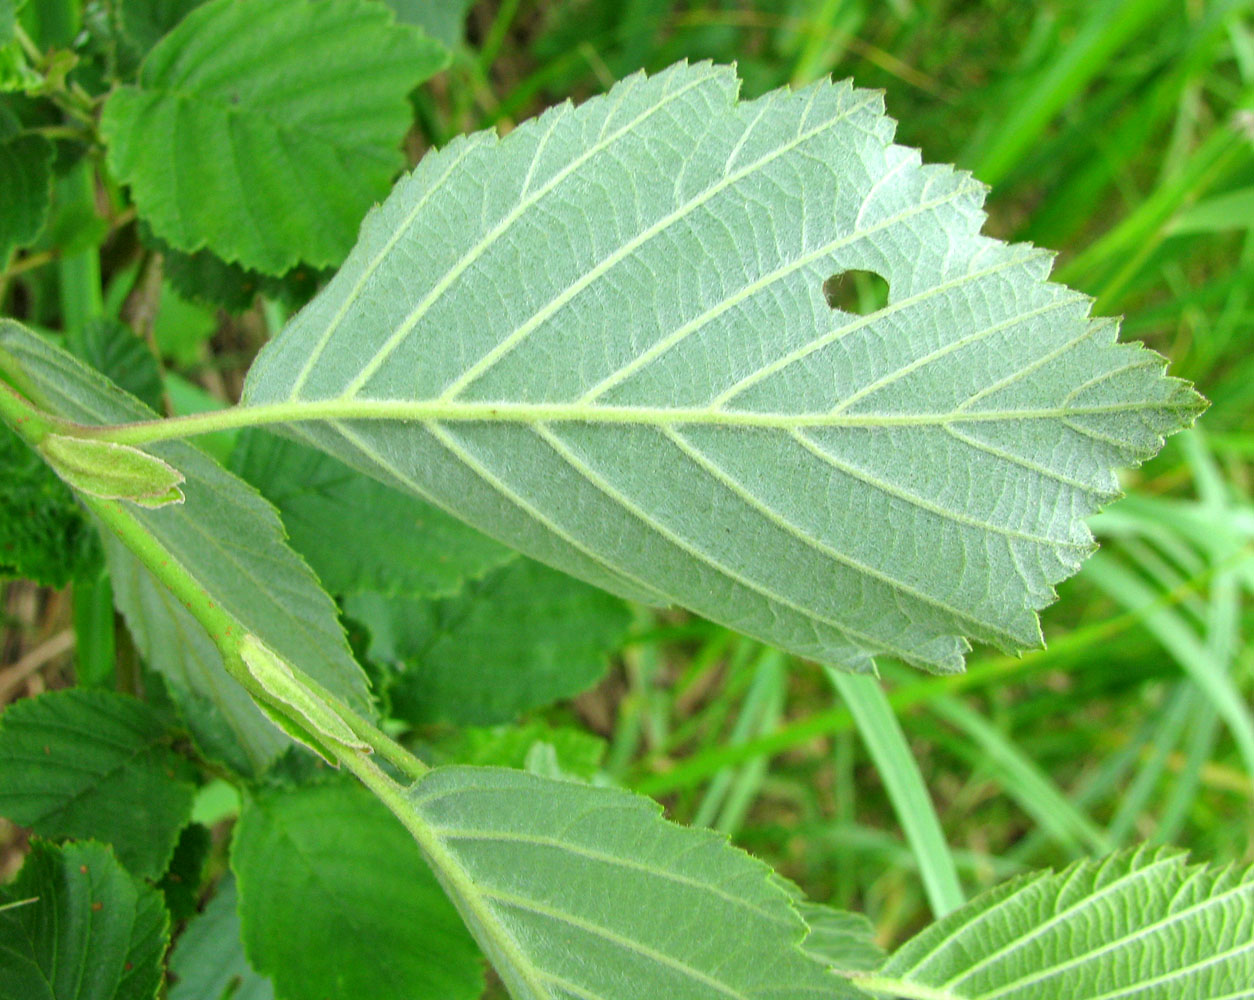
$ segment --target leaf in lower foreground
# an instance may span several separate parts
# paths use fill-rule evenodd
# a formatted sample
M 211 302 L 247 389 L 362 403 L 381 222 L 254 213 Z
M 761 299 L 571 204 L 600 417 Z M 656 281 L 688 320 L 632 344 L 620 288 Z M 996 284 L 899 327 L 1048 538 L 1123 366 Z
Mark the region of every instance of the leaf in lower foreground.
M 507 135 L 471 134 L 426 157 L 365 222 L 357 246 L 331 284 L 261 353 L 246 382 L 247 405 L 276 404 L 292 432 L 387 482 L 426 498 L 534 557 L 627 597 L 682 606 L 802 655 L 864 672 L 878 652 L 935 670 L 960 670 L 969 635 L 1013 650 L 1041 643 L 1036 611 L 1054 598 L 1053 584 L 1076 571 L 1093 542 L 1082 518 L 1117 493 L 1116 467 L 1142 461 L 1203 405 L 1185 383 L 1163 377 L 1161 356 L 1116 341 L 1116 322 L 1089 318 L 1090 299 L 1048 281 L 1049 253 L 980 236 L 982 186 L 948 166 L 921 166 L 918 152 L 896 145 L 878 94 L 827 82 L 742 103 L 729 67 L 682 64 L 651 77 L 637 74 L 577 108 L 562 104 Z M 851 270 L 870 270 L 888 281 L 887 305 L 860 316 L 827 305 L 829 278 Z
M 138 876 L 155 879 L 166 869 L 179 832 L 190 817 L 194 788 L 186 763 L 170 749 L 171 733 L 162 717 L 147 705 L 131 697 L 104 691 L 68 690 L 49 693 L 13 704 L 0 717 L 0 814 L 47 837 L 91 838 L 111 844 L 119 859 Z
M 404 162 L 399 146 L 412 117 L 406 94 L 446 64 L 447 50 L 408 25 L 396 25 L 385 5 L 358 0 L 211 0 L 189 13 L 147 53 L 136 85 L 117 88 L 106 104 L 101 121 L 110 166 L 119 179 L 131 186 L 141 215 L 159 236 L 185 252 L 208 247 L 225 260 L 277 275 L 302 260 L 317 266 L 337 263 L 350 246 L 356 225 Z
M 232 863 L 238 882 L 243 940 L 252 965 L 272 978 L 277 993 L 288 1000 L 472 1000 L 483 992 L 482 963 L 477 949 L 402 825 L 362 787 L 345 779 L 260 793 L 247 802 L 233 838 Z
M 796 1000 L 806 997 L 852 1000 L 862 995 L 798 948 L 807 928 L 768 868 L 711 832 L 680 827 L 662 819 L 656 803 L 625 792 L 548 779 L 506 769 L 452 766 L 434 769 L 413 785 L 408 796 L 416 836 L 454 903 L 515 1000 L 656 1000 L 665 996 L 690 1000 Z
M 159 892 L 124 870 L 105 846 L 95 843 L 73 843 L 60 848 L 45 842 L 35 843 L 14 883 L 0 890 L 0 995 L 1 1000 L 153 1000 L 161 980 L 161 960 L 168 942 L 168 918 Z M 8 908 L 1 904 L 35 897 L 35 901 Z
M 1060 873 L 1034 873 L 989 891 L 927 929 L 897 951 L 879 973 L 887 993 L 892 982 L 933 990 L 927 993 L 903 987 L 902 994 L 960 1000 L 1038 1000 L 1045 997 L 1090 1000 L 1249 1000 L 1254 997 L 1254 871 L 1187 865 L 1184 856 L 1172 850 L 1142 850 L 1077 863 Z

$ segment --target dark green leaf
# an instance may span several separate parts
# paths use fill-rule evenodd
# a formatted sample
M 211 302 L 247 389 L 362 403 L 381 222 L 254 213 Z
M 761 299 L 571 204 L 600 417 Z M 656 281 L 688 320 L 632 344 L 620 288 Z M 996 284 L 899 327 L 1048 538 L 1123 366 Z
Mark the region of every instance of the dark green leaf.
M 111 844 L 120 861 L 137 875 L 154 879 L 166 869 L 179 832 L 190 816 L 194 789 L 187 764 L 170 749 L 171 734 L 165 720 L 141 701 L 107 691 L 75 689 L 50 693 L 14 704 L 0 718 L 0 814 L 45 836 L 96 839 Z
M 162 385 L 161 376 L 156 360 L 144 341 L 120 321 L 106 317 L 98 317 L 71 332 L 66 339 L 68 349 L 153 410 L 161 410 Z
M 395 714 L 412 722 L 448 721 L 480 725 L 511 721 L 525 711 L 576 695 L 596 683 L 606 670 L 608 654 L 618 646 L 632 618 L 622 601 L 596 588 L 528 559 L 519 559 L 470 584 L 456 597 L 424 601 L 362 593 L 345 598 L 345 611 L 373 634 L 368 656 L 377 661 L 399 665 L 401 672 L 390 692 Z
M 0 577 L 19 577 L 31 579 L 43 585 L 61 588 L 77 575 L 89 575 L 100 567 L 100 547 L 95 530 L 87 524 L 69 489 L 34 451 L 6 426 L 0 426 L 0 528 Z
M 514 553 L 444 512 L 367 477 L 322 452 L 262 431 L 244 431 L 231 458 L 231 469 L 254 486 L 278 508 L 293 547 L 307 559 L 327 589 L 338 594 L 367 590 L 388 594 L 439 596 L 456 593 L 467 579 L 476 578 L 514 558 Z
M 168 963 L 175 981 L 170 991 L 169 1000 L 274 1000 L 274 991 L 270 981 L 253 970 L 246 960 L 241 939 L 234 878 L 228 875 L 219 883 L 216 893 L 199 915 L 191 920 L 176 944 Z
M 44 137 L 34 134 L 19 134 L 0 138 L 0 190 L 3 194 L 3 209 L 0 213 L 0 266 L 6 264 L 12 251 L 35 241 L 44 225 L 51 201 L 51 169 L 54 149 Z
M 205 866 L 213 845 L 212 833 L 205 825 L 193 822 L 184 827 L 180 834 L 168 867 L 157 886 L 162 892 L 173 923 L 178 926 L 194 915 L 198 907 L 200 888 Z
M 93 843 L 71 843 L 61 848 L 45 842 L 36 843 L 14 883 L 0 890 L 0 903 L 36 898 L 34 902 L 0 911 L 0 997 L 4 1000 L 153 1000 L 161 980 L 161 959 L 168 943 L 168 918 L 159 893 L 122 868 L 105 846 Z
M 121 28 L 128 42 L 141 57 L 148 52 L 189 13 L 201 4 L 204 0 L 121 0 L 117 7 Z
M 412 117 L 405 97 L 412 88 L 445 65 L 446 49 L 408 25 L 395 25 L 386 6 L 361 0 L 297 0 L 281 4 L 263 0 L 211 0 L 190 13 L 152 49 L 143 63 L 137 85 L 116 90 L 106 106 L 100 126 L 108 145 L 108 161 L 117 178 L 130 185 L 140 213 L 162 239 L 189 253 L 207 247 L 224 260 L 273 274 L 283 273 L 301 260 L 319 266 L 338 263 L 352 244 L 360 220 L 404 162 L 398 147 Z
M 347 780 L 262 793 L 246 804 L 233 838 L 232 865 L 237 877 L 245 948 L 255 968 L 272 978 L 277 992 L 288 1000 L 471 1000 L 482 992 L 482 971 L 477 949 L 425 864 L 410 834 L 367 791 Z

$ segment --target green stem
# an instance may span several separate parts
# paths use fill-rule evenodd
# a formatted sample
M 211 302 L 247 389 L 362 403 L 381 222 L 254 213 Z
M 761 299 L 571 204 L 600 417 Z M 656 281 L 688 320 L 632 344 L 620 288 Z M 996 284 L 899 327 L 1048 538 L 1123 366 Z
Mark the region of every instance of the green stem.
M 544 403 L 482 402 L 440 398 L 416 401 L 339 399 L 236 406 L 226 409 L 170 418 L 102 426 L 56 421 L 60 434 L 131 445 L 138 445 L 233 429 L 286 423 L 379 420 L 414 423 L 433 422 L 458 422 L 535 424 L 563 422 L 660 426 L 706 424 L 763 428 L 939 426 L 1008 420 L 1049 419 L 1158 408 L 1163 404 L 1104 404 L 1007 411 L 974 411 L 957 409 L 942 413 L 900 414 L 838 412 L 802 414 L 724 410 L 718 407 L 652 407 L 604 405 L 597 402 Z

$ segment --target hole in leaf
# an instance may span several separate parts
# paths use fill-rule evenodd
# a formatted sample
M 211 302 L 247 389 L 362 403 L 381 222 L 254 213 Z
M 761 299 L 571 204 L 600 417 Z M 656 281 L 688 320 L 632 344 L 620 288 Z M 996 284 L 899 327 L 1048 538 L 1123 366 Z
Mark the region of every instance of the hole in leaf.
M 866 315 L 879 310 L 888 303 L 889 283 L 882 275 L 870 270 L 850 269 L 832 275 L 823 282 L 822 289 L 825 299 L 831 308 L 858 315 Z

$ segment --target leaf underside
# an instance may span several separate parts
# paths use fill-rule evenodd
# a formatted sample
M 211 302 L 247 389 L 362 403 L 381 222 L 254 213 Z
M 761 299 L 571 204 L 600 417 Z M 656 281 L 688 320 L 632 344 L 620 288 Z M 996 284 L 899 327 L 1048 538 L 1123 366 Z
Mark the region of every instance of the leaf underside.
M 583 1000 L 674 997 L 689 1000 L 851 1000 L 862 995 L 798 948 L 806 927 L 769 869 L 714 834 L 664 822 L 655 803 L 620 791 L 543 778 L 507 769 L 453 766 L 434 769 L 413 786 L 408 799 L 423 834 L 418 839 L 451 898 L 515 1000 Z
M 508 134 L 474 133 L 427 157 L 365 221 L 356 249 L 330 285 L 264 350 L 248 376 L 245 403 L 290 405 L 289 432 L 443 508 L 532 556 L 628 598 L 681 606 L 799 654 L 861 672 L 881 653 L 939 672 L 961 669 L 969 635 L 1011 650 L 1040 644 L 1036 611 L 1054 598 L 1054 583 L 1075 572 L 1093 542 L 1082 518 L 1117 494 L 1116 468 L 1146 459 L 1202 405 L 1185 383 L 1162 376 L 1163 358 L 1135 345 L 1117 345 L 1115 321 L 1090 319 L 1088 298 L 1047 281 L 1050 254 L 981 237 L 983 188 L 949 166 L 921 166 L 917 151 L 894 145 L 879 95 L 832 82 L 738 103 L 738 81 L 729 67 L 681 64 L 652 77 L 636 75 L 576 109 L 564 104 Z M 823 284 L 848 269 L 870 270 L 888 280 L 888 305 L 862 316 L 830 308 Z
M 1142 849 L 1099 860 L 1080 861 L 1061 873 L 1036 873 L 999 886 L 934 924 L 896 952 L 881 971 L 888 978 L 934 989 L 936 997 L 952 1000 L 1032 1000 L 1053 996 L 1070 1000 L 1249 1000 L 1254 997 L 1254 871 L 1188 866 L 1179 851 Z

